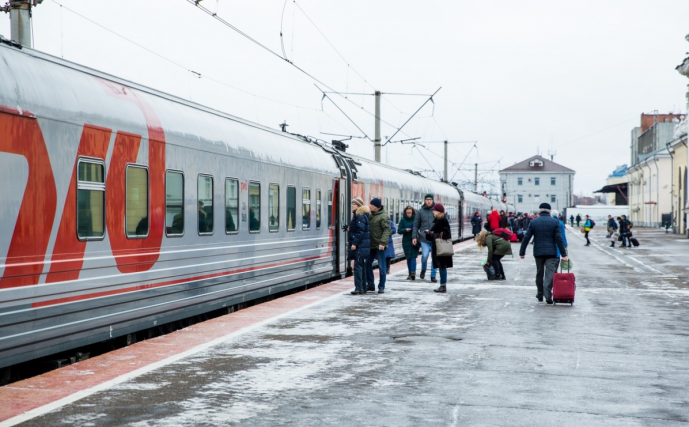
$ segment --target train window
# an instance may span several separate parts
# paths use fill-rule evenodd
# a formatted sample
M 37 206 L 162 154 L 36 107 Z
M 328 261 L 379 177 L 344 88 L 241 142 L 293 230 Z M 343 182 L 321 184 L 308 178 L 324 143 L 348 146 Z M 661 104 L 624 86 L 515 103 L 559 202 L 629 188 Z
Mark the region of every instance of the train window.
M 128 165 L 126 173 L 126 206 L 125 227 L 127 237 L 134 238 L 145 238 L 148 234 L 149 225 L 148 210 L 149 206 L 148 201 L 148 170 L 144 167 L 140 166 Z
M 276 184 L 269 184 L 269 232 L 277 232 L 279 229 L 279 186 Z
M 296 228 L 296 187 L 287 187 L 287 231 L 294 231 Z
M 332 228 L 332 209 L 333 195 L 332 191 L 328 191 L 327 212 L 327 221 L 328 228 Z
M 85 160 L 79 159 L 78 168 L 77 191 L 77 236 L 81 240 L 103 239 L 105 232 L 105 183 L 104 179 L 105 175 L 103 162 L 99 160 Z
M 213 177 L 206 175 L 199 175 L 197 183 L 197 195 L 198 199 L 197 204 L 198 226 L 198 233 L 201 235 L 209 235 L 213 233 Z
M 311 222 L 311 208 L 310 189 L 303 189 L 302 198 L 303 198 L 302 203 L 302 230 L 309 230 Z
M 321 221 L 322 205 L 321 194 L 321 190 L 317 189 L 319 190 L 316 190 L 316 225 L 317 229 L 321 229 Z
M 345 203 L 344 196 L 345 195 L 341 195 L 340 198 L 340 211 L 341 215 L 340 220 L 340 227 L 343 227 L 345 224 L 345 214 L 346 216 L 345 210 L 347 209 L 344 204 Z
M 260 232 L 260 222 L 261 218 L 260 213 L 260 183 L 251 181 L 253 182 L 249 182 L 249 231 L 257 233 Z
M 233 179 L 227 178 L 225 184 L 225 205 L 226 225 L 225 230 L 226 234 L 238 233 L 239 215 L 239 183 L 237 179 Z
M 166 235 L 169 237 L 181 237 L 184 233 L 184 176 L 181 172 L 171 171 L 166 171 L 166 213 L 165 217 L 166 225 Z

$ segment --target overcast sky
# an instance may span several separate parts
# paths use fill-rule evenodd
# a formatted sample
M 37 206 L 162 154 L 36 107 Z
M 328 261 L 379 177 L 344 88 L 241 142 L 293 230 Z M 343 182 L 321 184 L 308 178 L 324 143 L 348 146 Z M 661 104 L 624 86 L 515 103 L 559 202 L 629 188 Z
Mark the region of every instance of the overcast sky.
M 393 143 L 384 148 L 383 161 L 398 167 L 442 171 L 442 145 L 427 141 L 479 141 L 474 149 L 471 144 L 453 144 L 449 160 L 463 169 L 449 168 L 455 181 L 473 180 L 473 163 L 479 163 L 480 191 L 498 180 L 496 171 L 541 152 L 546 157 L 554 146 L 555 161 L 576 170 L 575 193 L 590 193 L 603 185 L 606 177 L 616 166 L 629 162 L 630 132 L 643 112 L 685 112 L 688 80 L 674 70 L 689 50 L 689 0 L 569 0 L 484 0 L 464 1 L 350 0 L 346 1 L 286 0 L 204 0 L 202 4 L 279 55 L 285 57 L 336 91 L 358 93 L 384 92 L 382 106 L 383 136 L 389 136 L 428 98 L 421 96 L 404 96 L 391 93 L 430 94 L 443 88 L 393 140 L 419 137 L 425 148 Z M 285 119 L 290 131 L 329 140 L 335 138 L 322 133 L 363 136 L 361 132 L 314 86 L 314 80 L 271 53 L 254 44 L 184 0 L 59 0 L 46 0 L 34 10 L 34 48 L 276 128 Z M 372 139 L 374 134 L 373 95 L 329 96 Z M 350 151 L 373 159 L 373 144 L 365 139 L 350 140 Z M 76 15 L 74 11 L 160 55 L 153 54 Z M 9 15 L 1 15 L 0 34 L 10 37 Z

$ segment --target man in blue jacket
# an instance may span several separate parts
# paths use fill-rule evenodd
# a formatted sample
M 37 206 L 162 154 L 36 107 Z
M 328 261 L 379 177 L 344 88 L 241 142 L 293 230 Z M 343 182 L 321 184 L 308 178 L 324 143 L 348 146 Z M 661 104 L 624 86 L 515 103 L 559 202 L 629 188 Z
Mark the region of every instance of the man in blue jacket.
M 567 262 L 566 249 L 562 237 L 559 221 L 551 216 L 551 206 L 547 203 L 542 203 L 539 207 L 539 216 L 531 220 L 520 247 L 519 257 L 524 260 L 526 249 L 532 237 L 534 241 L 533 254 L 536 262 L 537 270 L 536 280 L 537 292 L 537 299 L 542 302 L 544 295 L 547 303 L 552 304 L 553 275 L 557 270 L 560 260 L 558 256 L 558 252 L 563 255 L 562 260 Z

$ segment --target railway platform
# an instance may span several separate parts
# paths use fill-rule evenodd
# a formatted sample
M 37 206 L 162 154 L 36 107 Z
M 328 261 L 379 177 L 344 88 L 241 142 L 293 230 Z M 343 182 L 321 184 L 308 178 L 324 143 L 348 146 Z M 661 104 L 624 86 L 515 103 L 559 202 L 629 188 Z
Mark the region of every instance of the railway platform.
M 227 315 L 36 377 L 0 388 L 0 425 L 49 426 L 65 425 L 92 426 L 280 426 L 523 426 L 546 425 L 571 426 L 677 426 L 689 424 L 689 339 L 689 267 L 686 262 L 689 239 L 654 230 L 636 230 L 640 248 L 610 248 L 602 229 L 591 232 L 593 245 L 585 248 L 581 234 L 568 227 L 568 238 L 577 281 L 575 305 L 546 305 L 535 300 L 535 265 L 530 255 L 521 261 L 514 243 L 515 257 L 503 259 L 508 281 L 487 282 L 479 261 L 484 257 L 471 241 L 458 245 L 446 295 L 433 293 L 430 281 L 407 282 L 404 262 L 395 264 L 384 295 L 350 296 L 351 280 L 337 281 Z

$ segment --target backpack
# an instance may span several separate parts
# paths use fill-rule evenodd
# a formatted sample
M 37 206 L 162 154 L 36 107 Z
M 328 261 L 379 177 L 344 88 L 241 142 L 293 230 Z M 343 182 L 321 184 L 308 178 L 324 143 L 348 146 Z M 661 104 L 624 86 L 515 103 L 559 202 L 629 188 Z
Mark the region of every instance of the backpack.
M 596 224 L 594 220 L 591 219 L 591 227 L 589 228 L 594 228 Z
M 493 229 L 493 234 L 504 239 L 505 240 L 509 242 L 513 240 L 512 239 L 513 233 L 510 231 L 506 229 L 502 228 L 498 228 L 494 230 Z

